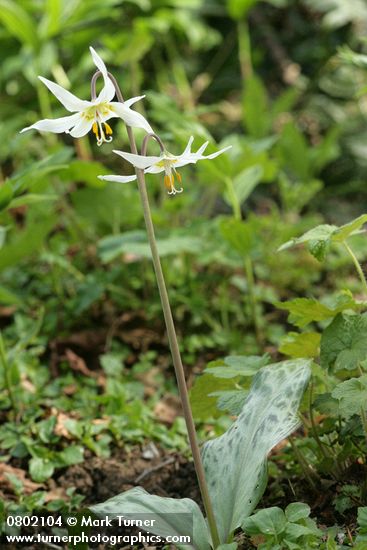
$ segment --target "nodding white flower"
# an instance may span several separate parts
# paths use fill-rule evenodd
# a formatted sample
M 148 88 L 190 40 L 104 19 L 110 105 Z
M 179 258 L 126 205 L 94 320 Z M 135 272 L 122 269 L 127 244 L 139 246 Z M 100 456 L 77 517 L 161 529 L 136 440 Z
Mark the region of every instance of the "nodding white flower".
M 213 159 L 221 154 L 231 148 L 231 146 L 226 147 L 212 154 L 205 156 L 203 154 L 209 142 L 205 142 L 196 152 L 192 152 L 191 148 L 194 138 L 191 136 L 185 149 L 181 155 L 175 156 L 165 150 L 158 156 L 145 156 L 114 150 L 114 152 L 132 164 L 136 168 L 144 170 L 144 173 L 155 173 L 165 172 L 164 183 L 169 195 L 174 195 L 183 191 L 181 185 L 182 179 L 177 169 L 188 164 L 195 163 L 200 160 L 209 159 Z M 136 175 L 128 176 L 108 175 L 106 176 L 97 176 L 102 180 L 123 183 L 129 182 L 134 180 L 138 177 Z M 180 186 L 179 188 L 175 188 L 175 178 Z
M 99 146 L 104 142 L 110 142 L 112 138 L 112 129 L 106 121 L 114 117 L 119 117 L 129 126 L 141 128 L 150 133 L 153 131 L 146 119 L 139 113 L 130 109 L 131 105 L 146 96 L 135 97 L 123 102 L 112 101 L 116 93 L 113 83 L 109 77 L 107 69 L 103 61 L 91 46 L 90 51 L 94 62 L 97 68 L 101 73 L 104 81 L 104 85 L 98 96 L 90 101 L 80 99 L 54 82 L 40 76 L 39 78 L 64 106 L 69 111 L 75 114 L 57 119 L 45 119 L 37 122 L 31 126 L 24 128 L 21 132 L 33 129 L 49 132 L 58 133 L 65 132 L 76 138 L 86 135 L 91 129 L 95 135 Z

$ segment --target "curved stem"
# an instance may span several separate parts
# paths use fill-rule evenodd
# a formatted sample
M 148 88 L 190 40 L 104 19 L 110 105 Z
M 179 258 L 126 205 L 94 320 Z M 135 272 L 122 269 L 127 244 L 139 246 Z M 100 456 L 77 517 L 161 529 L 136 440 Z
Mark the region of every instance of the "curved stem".
M 367 282 L 361 266 L 358 260 L 353 251 L 348 244 L 344 240 L 343 244 L 349 254 L 350 255 L 355 266 L 363 286 L 366 293 L 367 293 Z
M 220 545 L 217 527 L 206 481 L 193 417 L 190 404 L 182 361 L 166 286 L 157 246 L 143 170 L 136 169 L 139 190 L 147 233 L 162 306 L 172 358 L 185 420 L 196 472 L 214 548 Z M 126 126 L 132 154 L 138 153 L 132 127 Z M 164 144 L 156 134 L 147 134 L 143 142 L 143 150 L 145 155 L 149 139 L 155 139 L 164 150 Z M 109 73 L 108 74 L 115 87 L 117 97 L 120 102 L 124 101 L 121 91 L 114 76 Z M 96 96 L 96 81 L 101 72 L 97 72 L 93 77 L 91 85 L 92 91 L 92 98 Z

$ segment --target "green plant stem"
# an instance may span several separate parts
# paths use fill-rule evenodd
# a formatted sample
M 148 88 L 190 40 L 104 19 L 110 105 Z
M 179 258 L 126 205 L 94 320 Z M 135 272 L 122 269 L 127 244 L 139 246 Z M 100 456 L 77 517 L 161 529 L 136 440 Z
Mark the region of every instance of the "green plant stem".
M 253 71 L 251 55 L 251 44 L 248 23 L 244 17 L 243 20 L 239 20 L 237 28 L 238 32 L 238 49 L 241 72 L 242 76 L 244 80 L 251 78 Z
M 220 545 L 220 541 L 214 514 L 207 485 L 193 417 L 190 404 L 183 366 L 167 291 L 163 272 L 158 251 L 145 181 L 144 170 L 136 169 L 139 190 L 147 233 L 163 311 L 172 358 L 185 420 L 196 472 L 210 531 L 214 549 Z M 134 135 L 131 127 L 126 126 L 132 154 L 138 154 Z M 114 77 L 109 72 L 109 76 L 114 84 L 119 102 L 124 101 L 121 91 Z M 146 152 L 147 143 L 149 138 L 154 137 L 162 148 L 163 144 L 158 136 L 147 135 L 143 143 L 142 155 Z M 95 92 L 95 77 L 101 73 L 96 72 L 92 81 L 92 98 Z
M 358 260 L 353 251 L 348 244 L 344 240 L 343 244 L 350 256 L 354 264 L 365 291 L 367 295 L 367 282 L 361 266 Z
M 17 408 L 16 405 L 16 400 L 14 395 L 10 377 L 9 366 L 5 351 L 4 341 L 1 332 L 0 334 L 0 362 L 3 369 L 4 376 L 4 380 L 5 384 L 8 394 L 14 413 L 15 413 Z
M 162 305 L 169 343 L 176 375 L 179 392 L 187 428 L 196 471 L 205 509 L 207 516 L 214 547 L 215 549 L 220 543 L 214 514 L 211 504 L 197 438 L 196 431 L 191 409 L 181 357 L 165 282 L 157 247 L 146 187 L 144 174 L 142 170 L 136 170 L 138 180 L 138 184 L 147 232 Z M 131 130 L 129 136 L 132 153 L 137 154 L 135 141 Z

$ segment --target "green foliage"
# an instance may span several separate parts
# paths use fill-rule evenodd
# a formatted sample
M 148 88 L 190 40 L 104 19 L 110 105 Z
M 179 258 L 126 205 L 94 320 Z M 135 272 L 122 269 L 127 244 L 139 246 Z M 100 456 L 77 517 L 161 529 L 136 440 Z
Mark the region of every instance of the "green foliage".
M 324 331 L 321 339 L 320 352 L 321 365 L 325 368 L 328 368 L 337 371 L 345 369 L 351 371 L 357 369 L 362 362 L 367 358 L 367 344 L 366 340 L 367 328 L 367 314 L 357 315 L 349 315 L 340 313 Z
M 192 499 L 175 499 L 148 494 L 142 487 L 135 487 L 102 503 L 90 507 L 91 511 L 98 516 L 111 518 L 121 515 L 132 518 L 139 518 L 143 514 L 154 514 L 155 521 L 153 525 L 149 526 L 149 531 L 154 533 L 163 537 L 186 535 L 190 532 L 193 524 L 193 543 L 195 548 L 200 548 L 200 550 L 210 550 L 210 536 L 203 516 L 197 504 Z M 185 548 L 185 545 L 177 545 L 178 548 Z
M 316 522 L 309 517 L 311 511 L 309 505 L 299 502 L 295 502 L 288 505 L 284 512 L 278 507 L 267 508 L 259 511 L 245 520 L 243 524 L 244 531 L 250 535 L 262 534 L 266 541 L 258 546 L 259 549 L 287 549 L 294 550 L 308 548 L 319 548 L 323 534 L 321 530 L 317 528 Z
M 367 221 L 367 214 L 363 214 L 354 220 L 340 227 L 324 224 L 316 227 L 308 231 L 300 237 L 287 242 L 280 247 L 278 251 L 281 251 L 296 245 L 304 243 L 308 243 L 309 250 L 314 257 L 320 261 L 323 261 L 332 243 L 342 243 L 350 236 L 358 233 L 360 229 Z
M 309 360 L 294 360 L 264 367 L 255 376 L 247 399 L 237 420 L 224 435 L 205 444 L 203 450 L 203 462 L 209 485 L 209 490 L 216 518 L 221 541 L 225 542 L 234 530 L 239 527 L 256 506 L 265 488 L 266 480 L 265 464 L 268 453 L 275 445 L 295 429 L 298 423 L 296 412 L 309 377 Z

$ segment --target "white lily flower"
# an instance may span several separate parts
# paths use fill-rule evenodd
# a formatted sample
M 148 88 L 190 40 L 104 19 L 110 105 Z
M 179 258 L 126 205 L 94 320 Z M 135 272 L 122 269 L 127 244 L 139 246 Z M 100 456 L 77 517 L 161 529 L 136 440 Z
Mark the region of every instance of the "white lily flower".
M 96 99 L 89 101 L 80 99 L 59 85 L 43 77 L 38 77 L 57 98 L 67 110 L 76 114 L 56 119 L 45 119 L 37 122 L 31 126 L 24 128 L 21 132 L 33 129 L 49 132 L 58 133 L 65 132 L 76 138 L 86 135 L 91 129 L 95 135 L 99 146 L 104 142 L 110 142 L 112 138 L 112 129 L 106 121 L 114 117 L 120 117 L 128 126 L 142 128 L 149 133 L 153 132 L 152 128 L 143 116 L 129 107 L 146 96 L 141 96 L 132 98 L 122 103 L 120 102 L 112 101 L 116 92 L 105 65 L 101 58 L 91 46 L 90 51 L 94 62 L 97 68 L 101 73 L 105 84 Z
M 164 181 L 165 186 L 170 194 L 174 195 L 183 191 L 183 187 L 175 188 L 175 177 L 180 185 L 182 181 L 181 175 L 177 172 L 177 168 L 190 164 L 195 163 L 200 160 L 213 159 L 221 154 L 231 148 L 231 145 L 204 157 L 203 153 L 210 142 L 205 142 L 195 153 L 191 151 L 191 146 L 193 142 L 194 138 L 191 136 L 183 153 L 177 156 L 173 155 L 166 150 L 159 156 L 145 156 L 114 150 L 114 152 L 132 164 L 136 168 L 144 170 L 144 173 L 155 173 L 165 172 Z M 129 182 L 134 180 L 138 177 L 135 175 L 128 176 L 108 175 L 106 176 L 97 176 L 102 180 L 123 183 Z

